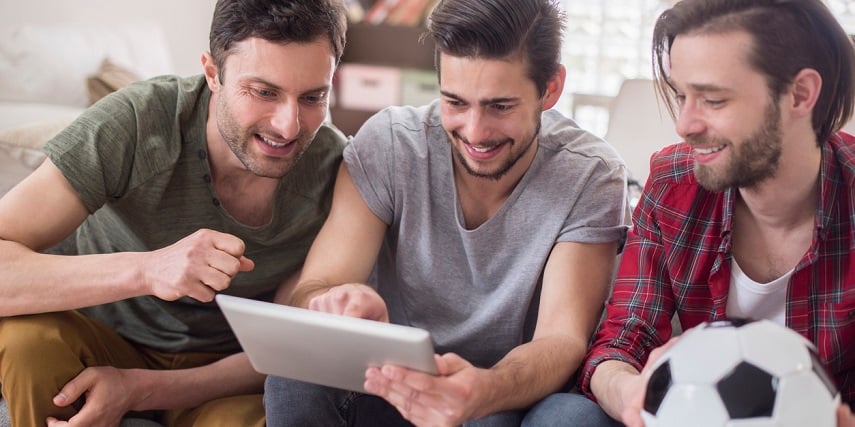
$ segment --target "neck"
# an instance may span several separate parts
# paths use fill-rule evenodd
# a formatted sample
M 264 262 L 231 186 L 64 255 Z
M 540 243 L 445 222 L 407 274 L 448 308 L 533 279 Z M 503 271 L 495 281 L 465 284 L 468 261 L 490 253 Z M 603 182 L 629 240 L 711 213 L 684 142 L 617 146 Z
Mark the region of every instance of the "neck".
M 216 113 L 214 101 L 216 95 L 212 95 L 208 120 L 206 126 L 206 143 L 214 190 L 223 208 L 234 218 L 245 225 L 258 226 L 268 223 L 272 219 L 275 193 L 279 183 L 279 179 L 260 177 L 249 171 L 232 151 L 228 144 L 221 136 L 217 127 Z
M 817 144 L 812 132 L 807 135 L 803 135 L 796 141 L 785 141 L 776 175 L 752 187 L 739 189 L 739 195 L 750 212 L 761 223 L 770 227 L 783 228 L 798 224 L 814 216 L 819 196 L 819 172 L 821 160 L 821 149 Z
M 535 141 L 526 152 L 507 172 L 497 180 L 481 177 L 473 176 L 466 171 L 464 166 L 460 165 L 456 157 L 452 155 L 453 161 L 453 173 L 459 201 L 467 228 L 472 229 L 476 228 L 491 218 L 503 205 L 531 165 L 537 151 L 537 142 Z

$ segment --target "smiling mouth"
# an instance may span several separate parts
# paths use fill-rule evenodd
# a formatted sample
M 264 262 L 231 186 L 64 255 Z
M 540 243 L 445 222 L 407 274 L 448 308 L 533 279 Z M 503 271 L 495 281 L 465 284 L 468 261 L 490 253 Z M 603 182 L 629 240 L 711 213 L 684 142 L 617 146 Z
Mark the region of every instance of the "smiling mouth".
M 270 146 L 276 148 L 281 148 L 285 147 L 294 141 L 279 142 L 272 140 L 260 135 L 258 135 L 259 139 L 260 139 L 265 143 Z
M 467 144 L 472 150 L 478 153 L 487 153 L 494 150 L 498 148 L 501 144 L 494 145 L 492 146 L 482 147 L 478 147 L 473 145 L 469 145 Z
M 705 155 L 715 153 L 720 151 L 724 149 L 726 145 L 720 145 L 722 146 L 707 148 L 697 148 L 699 147 L 694 148 L 694 151 L 699 154 Z

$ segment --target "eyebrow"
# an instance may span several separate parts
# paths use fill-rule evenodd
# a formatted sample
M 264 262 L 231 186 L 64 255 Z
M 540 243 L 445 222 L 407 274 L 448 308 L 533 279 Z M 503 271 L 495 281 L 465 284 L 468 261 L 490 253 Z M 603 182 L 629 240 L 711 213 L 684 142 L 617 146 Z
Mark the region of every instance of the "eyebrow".
M 261 78 L 257 77 L 249 77 L 244 80 L 246 81 L 255 82 L 269 87 L 278 91 L 282 91 L 285 89 L 280 86 Z M 325 85 L 318 87 L 314 88 L 301 92 L 303 94 L 322 92 L 328 92 L 330 89 L 330 85 Z
M 517 97 L 499 97 L 493 98 L 479 100 L 478 103 L 479 105 L 483 106 L 500 103 L 514 102 L 520 99 Z M 444 96 L 465 103 L 469 103 L 459 96 L 453 93 L 446 91 L 440 89 L 440 93 Z
M 708 93 L 714 93 L 733 92 L 733 90 L 728 88 L 713 84 L 695 83 L 688 84 L 688 88 L 695 92 Z M 670 86 L 676 90 L 677 86 L 673 80 L 669 79 L 668 82 Z

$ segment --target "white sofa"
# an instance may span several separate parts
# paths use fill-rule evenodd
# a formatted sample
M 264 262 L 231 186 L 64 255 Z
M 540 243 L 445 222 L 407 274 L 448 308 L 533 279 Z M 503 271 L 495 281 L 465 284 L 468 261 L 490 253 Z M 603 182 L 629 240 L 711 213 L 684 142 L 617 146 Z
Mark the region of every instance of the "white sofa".
M 40 164 L 44 158 L 40 146 L 67 125 L 90 104 L 88 80 L 92 75 L 101 79 L 95 82 L 126 80 L 131 75 L 146 78 L 162 74 L 174 73 L 168 44 L 160 27 L 152 24 L 128 25 L 11 25 L 0 28 L 0 197 Z M 5 403 L 0 399 L 0 427 L 10 427 Z M 144 420 L 126 420 L 122 426 L 146 426 L 159 425 Z
M 43 159 L 39 150 L 42 144 L 71 121 L 91 103 L 86 82 L 89 77 L 103 77 L 105 60 L 117 68 L 144 78 L 173 72 L 168 46 L 161 28 L 150 24 L 116 26 L 64 25 L 49 26 L 31 25 L 7 26 L 0 28 L 0 195 L 4 194 Z

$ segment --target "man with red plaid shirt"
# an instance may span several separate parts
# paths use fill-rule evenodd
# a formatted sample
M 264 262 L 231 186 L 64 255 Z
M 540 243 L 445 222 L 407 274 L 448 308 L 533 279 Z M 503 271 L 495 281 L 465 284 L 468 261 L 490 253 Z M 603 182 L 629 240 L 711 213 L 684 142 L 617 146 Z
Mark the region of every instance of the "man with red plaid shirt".
M 821 0 L 683 0 L 660 16 L 654 31 L 654 66 L 657 89 L 675 118 L 677 131 L 686 142 L 666 147 L 651 158 L 651 173 L 633 217 L 633 222 L 605 319 L 594 339 L 580 378 L 582 390 L 597 401 L 607 414 L 629 426 L 640 426 L 645 377 L 639 373 L 657 357 L 672 334 L 672 316 L 676 314 L 685 329 L 703 322 L 738 317 L 767 318 L 793 329 L 815 343 L 824 364 L 837 383 L 844 403 L 838 410 L 838 425 L 854 425 L 849 407 L 855 399 L 855 137 L 838 131 L 852 115 L 855 63 L 851 41 Z M 528 421 L 536 425 L 573 407 L 569 393 L 543 402 L 530 413 Z

